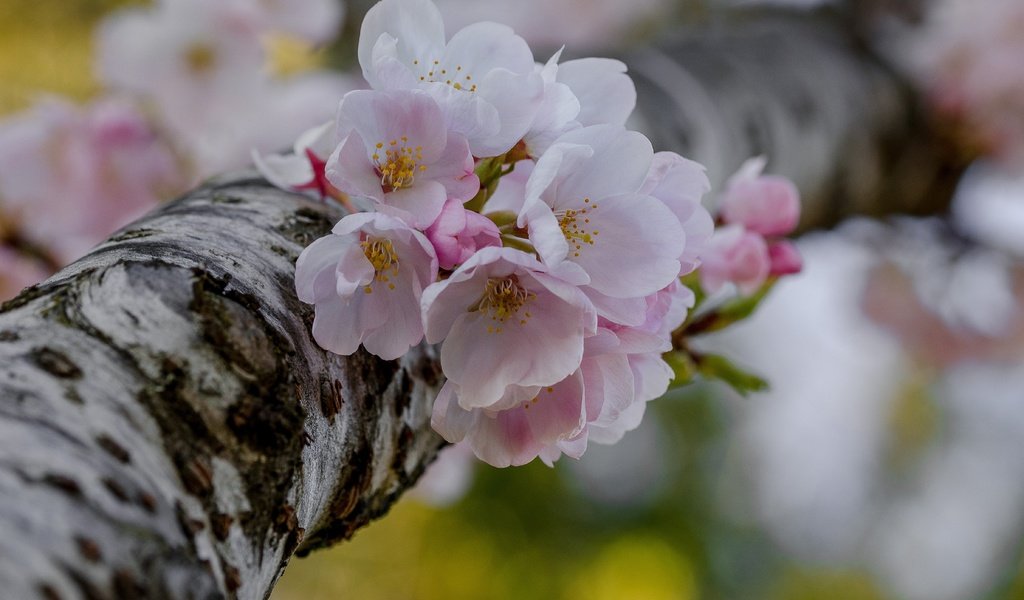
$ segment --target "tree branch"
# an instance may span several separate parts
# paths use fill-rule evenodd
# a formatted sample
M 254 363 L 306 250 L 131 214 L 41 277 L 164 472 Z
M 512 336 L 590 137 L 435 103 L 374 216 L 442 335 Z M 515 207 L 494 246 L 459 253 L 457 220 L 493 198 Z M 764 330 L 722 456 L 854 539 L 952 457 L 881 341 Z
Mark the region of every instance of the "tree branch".
M 312 309 L 295 299 L 294 263 L 303 246 L 327 232 L 341 215 L 333 209 L 275 189 L 248 174 L 214 181 L 121 231 L 89 255 L 5 305 L 0 313 L 0 529 L 0 590 L 12 598 L 265 598 L 291 555 L 335 543 L 384 512 L 421 473 L 443 443 L 429 427 L 430 403 L 443 380 L 432 347 L 418 347 L 398 362 L 384 362 L 361 352 L 347 359 L 323 352 L 311 338 Z M 719 182 L 746 157 L 765 151 L 775 160 L 774 170 L 795 177 L 810 203 L 805 225 L 823 225 L 852 212 L 942 209 L 946 185 L 958 170 L 930 145 L 933 140 L 904 85 L 836 27 L 818 28 L 792 20 L 713 28 L 626 58 L 639 86 L 640 114 L 659 149 L 675 149 L 706 164 Z
M 361 352 L 346 359 L 322 351 L 311 338 L 312 309 L 296 300 L 293 279 L 296 256 L 309 241 L 327 233 L 340 214 L 330 208 L 272 188 L 255 179 L 234 177 L 206 186 L 125 229 L 83 259 L 5 305 L 0 317 L 0 499 L 0 577 L 6 598 L 157 598 L 266 597 L 290 556 L 344 539 L 385 510 L 420 474 L 443 442 L 429 429 L 429 406 L 442 379 L 430 347 L 420 347 L 398 362 L 384 362 Z

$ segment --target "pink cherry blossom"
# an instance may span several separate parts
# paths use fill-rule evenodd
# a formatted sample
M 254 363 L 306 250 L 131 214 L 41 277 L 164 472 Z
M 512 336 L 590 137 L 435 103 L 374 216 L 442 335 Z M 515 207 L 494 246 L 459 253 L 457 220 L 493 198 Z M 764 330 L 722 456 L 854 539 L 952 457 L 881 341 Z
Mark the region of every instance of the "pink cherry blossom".
M 464 137 L 446 130 L 440 107 L 429 94 L 414 90 L 376 91 L 360 90 L 346 94 L 339 109 L 337 121 L 338 138 L 343 140 L 327 162 L 327 179 L 341 191 L 377 201 L 379 210 L 400 217 L 417 228 L 425 228 L 435 221 L 447 199 L 468 200 L 479 190 L 479 180 L 473 171 L 474 160 Z
M 338 98 L 355 85 L 346 77 L 321 71 L 283 79 L 272 78 L 266 68 L 262 37 L 276 8 L 275 0 L 228 0 L 213 2 L 202 0 L 177 0 L 150 7 L 121 10 L 106 19 L 98 30 L 98 73 L 102 82 L 151 106 L 161 125 L 188 156 L 197 179 L 246 165 L 252 149 L 262 152 L 275 151 L 292 141 L 299 132 L 331 118 Z
M 558 61 L 562 50 L 553 55 L 546 64 L 536 66 L 543 81 L 543 101 L 529 130 L 522 136 L 527 155 L 534 158 L 541 156 L 559 136 L 580 126 L 576 119 L 580 111 L 580 102 L 569 87 L 556 79 L 559 69 Z
M 514 400 L 499 404 L 512 405 L 499 411 L 482 408 L 465 409 L 460 404 L 461 396 L 455 391 L 459 387 L 450 381 L 445 384 L 433 406 L 432 427 L 449 442 L 467 442 L 478 458 L 496 467 L 518 466 L 533 461 L 545 448 L 577 435 L 583 426 L 585 418 L 583 380 L 581 373 L 577 371 L 554 385 L 524 391 L 520 389 L 510 393 L 518 394 Z
M 580 110 L 576 120 L 583 126 L 603 124 L 624 125 L 636 106 L 636 92 L 634 83 L 628 75 L 626 65 L 619 60 L 592 57 L 567 61 L 559 65 L 557 79 L 571 90 L 580 103 Z
M 547 446 L 539 455 L 549 466 L 563 454 L 572 458 L 579 458 L 586 450 L 590 442 L 607 445 L 616 443 L 628 432 L 639 426 L 645 411 L 645 403 L 664 395 L 673 376 L 672 370 L 661 357 L 662 353 L 672 347 L 667 337 L 633 328 L 607 324 L 608 328 L 600 325 L 596 335 L 588 338 L 581 369 L 584 381 L 586 424 L 571 437 Z
M 83 109 L 49 98 L 29 111 L 0 124 L 0 207 L 19 235 L 48 252 L 57 264 L 76 259 L 115 230 L 137 218 L 155 206 L 158 201 L 182 190 L 187 182 L 178 159 L 136 108 L 120 99 L 106 99 Z
M 305 191 L 321 199 L 331 194 L 332 187 L 326 178 L 326 161 L 336 146 L 335 137 L 335 124 L 333 120 L 308 130 L 299 136 L 295 143 L 291 154 L 271 154 L 263 157 L 255 148 L 252 152 L 253 162 L 262 175 L 279 188 L 291 191 Z
M 566 134 L 539 159 L 527 185 L 525 205 L 519 217 L 519 226 L 528 226 L 530 239 L 541 258 L 554 272 L 609 298 L 640 298 L 667 286 L 680 272 L 679 256 L 684 252 L 685 234 L 678 220 L 662 202 L 639 191 L 646 178 L 653 156 L 650 142 L 640 134 L 612 125 L 586 127 Z
M 657 152 L 654 157 L 650 170 L 641 191 L 661 200 L 675 215 L 681 224 L 685 233 L 685 246 L 680 259 L 681 269 L 680 274 L 686 274 L 695 270 L 700 263 L 700 257 L 714 231 L 714 223 L 710 214 L 701 203 L 702 196 L 708 192 L 711 187 L 703 166 L 672 152 Z
M 929 94 L 932 105 L 943 115 L 963 122 L 963 133 L 984 151 L 1016 168 L 1024 166 L 1024 62 L 1020 59 L 1024 51 L 1024 37 L 1021 24 L 1024 20 L 1024 6 L 1017 0 L 991 0 L 982 6 L 969 0 L 936 0 L 927 4 L 924 23 L 911 35 L 899 40 L 900 60 L 909 56 L 910 69 Z
M 708 293 L 714 293 L 730 282 L 735 284 L 742 293 L 750 294 L 757 290 L 765 281 L 770 273 L 771 263 L 766 242 L 761 235 L 745 230 L 742 225 L 728 225 L 716 230 L 702 259 L 703 263 L 699 271 L 701 284 Z
M 324 43 L 330 41 L 337 33 L 345 13 L 345 4 L 337 0 L 228 0 L 219 0 L 224 3 L 233 5 L 242 17 L 250 20 L 254 28 L 261 31 L 286 33 L 314 43 Z M 190 0 L 205 2 L 207 0 Z
M 98 70 L 101 81 L 115 89 L 140 95 L 152 101 L 170 126 L 187 130 L 193 121 L 210 112 L 210 102 L 231 103 L 239 97 L 253 98 L 261 83 L 264 54 L 259 38 L 249 22 L 228 2 L 179 1 L 161 2 L 152 7 L 126 9 L 113 14 L 100 25 L 98 37 Z
M 600 124 L 623 125 L 635 106 L 636 98 L 635 85 L 626 73 L 626 65 L 614 59 L 592 58 L 579 59 L 557 64 L 562 51 L 558 51 L 544 66 L 537 66 L 544 83 L 544 93 L 541 107 L 530 129 L 523 137 L 528 155 L 539 158 L 559 136 L 580 127 Z
M 501 246 L 500 232 L 494 222 L 480 214 L 464 208 L 462 202 L 455 200 L 448 200 L 437 219 L 424 233 L 433 245 L 438 257 L 439 265 L 442 269 L 450 270 L 465 262 L 480 248 L 491 246 Z
M 720 199 L 720 216 L 724 222 L 741 224 L 747 229 L 765 236 L 776 236 L 790 234 L 798 224 L 800 215 L 800 195 L 795 185 L 788 178 L 761 174 L 766 163 L 764 157 L 750 159 L 728 181 Z
M 441 366 L 458 398 L 458 404 L 465 409 L 494 407 L 513 388 L 554 385 L 578 369 L 582 359 L 584 338 L 596 328 L 596 315 L 592 306 L 578 288 L 551 275 L 546 267 L 528 253 L 508 248 L 487 247 L 478 251 L 446 280 L 434 284 L 424 292 L 422 303 L 427 342 L 432 343 L 444 342 L 441 351 Z
M 420 233 L 396 219 L 380 213 L 358 213 L 342 218 L 329 235 L 316 241 L 304 250 L 296 264 L 296 289 L 300 300 L 315 305 L 314 337 L 323 349 L 343 355 L 351 355 L 362 344 L 367 351 L 386 360 L 397 359 L 423 339 L 423 328 L 419 308 L 422 291 L 437 277 L 437 260 L 429 241 Z
M 362 25 L 359 42 L 358 55 L 365 79 L 375 89 L 423 89 L 435 97 L 441 105 L 449 128 L 467 139 L 474 155 L 480 157 L 499 156 L 512 148 L 529 129 L 542 102 L 544 82 L 535 69 L 533 56 L 526 42 L 506 26 L 488 22 L 476 23 L 459 31 L 447 42 L 440 12 L 430 0 L 382 0 L 368 11 Z

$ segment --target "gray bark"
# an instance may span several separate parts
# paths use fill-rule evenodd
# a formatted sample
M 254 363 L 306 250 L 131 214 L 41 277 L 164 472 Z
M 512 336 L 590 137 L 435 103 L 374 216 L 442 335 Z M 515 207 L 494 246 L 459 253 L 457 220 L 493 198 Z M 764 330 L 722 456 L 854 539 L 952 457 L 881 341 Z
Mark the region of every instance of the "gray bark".
M 121 231 L 89 255 L 5 305 L 0 313 L 0 531 L 0 596 L 15 598 L 265 598 L 290 557 L 342 540 L 380 514 L 419 476 L 442 443 L 429 429 L 429 406 L 442 378 L 432 348 L 421 346 L 399 361 L 385 362 L 361 353 L 345 359 L 323 352 L 310 337 L 312 310 L 294 297 L 293 270 L 298 252 L 341 217 L 334 209 L 271 188 L 258 179 L 244 176 L 213 182 Z M 659 149 L 676 149 L 708 166 L 718 182 L 745 157 L 766 151 L 778 171 L 795 177 L 811 204 L 804 224 L 817 226 L 852 211 L 903 210 L 929 194 L 903 190 L 907 182 L 941 182 L 948 163 L 927 149 L 931 136 L 914 115 L 913 99 L 896 78 L 833 28 L 820 34 L 793 22 L 765 28 L 712 30 L 627 57 L 640 90 L 640 114 Z M 896 206 L 877 203 L 876 199 L 903 198 Z
M 290 556 L 338 541 L 379 515 L 418 477 L 442 443 L 429 427 L 429 407 L 441 378 L 430 347 L 417 348 L 400 361 L 386 362 L 362 353 L 346 358 L 323 352 L 310 337 L 312 310 L 294 297 L 293 264 L 306 243 L 326 233 L 340 215 L 336 210 L 271 188 L 253 178 L 236 178 L 208 185 L 121 231 L 91 254 L 5 305 L 0 316 L 0 532 L 0 596 L 7 598 L 265 598 Z
M 803 229 L 830 226 L 852 215 L 935 214 L 944 212 L 966 162 L 931 126 L 910 86 L 873 55 L 852 29 L 852 21 L 828 12 L 809 15 L 757 10 L 678 29 L 654 45 L 644 45 L 622 55 L 638 87 L 637 127 L 649 135 L 657 149 L 674 150 L 705 165 L 716 190 L 747 158 L 763 154 L 769 158 L 768 171 L 792 177 L 803 194 Z

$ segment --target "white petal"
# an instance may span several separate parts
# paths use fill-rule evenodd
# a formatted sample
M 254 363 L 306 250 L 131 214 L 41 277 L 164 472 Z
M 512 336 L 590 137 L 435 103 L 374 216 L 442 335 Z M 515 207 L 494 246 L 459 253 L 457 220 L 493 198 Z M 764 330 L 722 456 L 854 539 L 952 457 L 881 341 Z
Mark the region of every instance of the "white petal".
M 605 123 L 623 126 L 636 105 L 636 90 L 631 78 L 625 74 L 627 69 L 625 64 L 617 60 L 601 58 L 585 58 L 566 62 L 559 66 L 558 81 L 567 85 L 579 100 L 580 110 L 576 120 L 585 126 Z
M 384 195 L 379 179 L 376 175 L 373 165 L 367 155 L 366 147 L 363 138 L 354 130 L 338 147 L 328 159 L 325 168 L 325 174 L 328 181 L 338 189 L 349 194 L 370 198 L 377 200 L 382 200 Z
M 684 232 L 674 215 L 660 202 L 650 196 L 638 195 L 624 195 L 604 199 L 597 203 L 591 203 L 585 215 L 576 216 L 576 224 L 589 239 L 571 239 L 567 259 L 581 266 L 591 276 L 590 286 L 602 294 L 619 298 L 627 298 L 650 295 L 667 286 L 678 276 L 680 265 L 678 259 L 684 247 Z M 589 219 L 589 223 L 582 222 L 582 217 Z
M 611 125 L 597 125 L 572 131 L 559 138 L 558 143 L 581 144 L 591 146 L 594 150 L 593 157 L 565 176 L 558 191 L 558 201 L 552 204 L 556 210 L 563 200 L 575 201 L 587 196 L 594 200 L 613 195 L 636 192 L 645 181 L 654 155 L 650 141 L 642 134 Z
M 397 190 L 385 194 L 383 202 L 377 207 L 381 212 L 400 219 L 409 225 L 421 229 L 426 229 L 437 218 L 441 211 L 447 198 L 446 190 L 442 184 L 435 181 L 416 181 L 411 187 Z
M 309 161 L 305 156 L 272 154 L 262 157 L 259 152 L 254 149 L 252 153 L 253 162 L 259 172 L 275 186 L 284 190 L 292 191 L 294 188 L 310 182 L 314 177 L 313 169 Z
M 363 21 L 359 39 L 358 58 L 366 80 L 373 84 L 372 50 L 382 34 L 389 34 L 398 40 L 397 46 L 400 60 L 410 65 L 414 59 L 440 58 L 445 42 L 444 26 L 440 12 L 430 0 L 383 0 L 372 7 L 366 14 Z
M 469 75 L 479 81 L 494 69 L 505 69 L 517 74 L 532 73 L 534 69 L 534 59 L 528 44 L 509 27 L 494 22 L 478 22 L 464 28 L 452 36 L 445 50 L 445 55 L 441 62 L 451 76 L 457 77 Z
M 497 156 L 507 151 L 520 141 L 530 128 L 542 103 L 544 87 L 542 78 L 536 73 L 517 74 L 503 69 L 495 69 L 488 74 L 481 83 L 477 95 L 496 109 L 500 117 L 500 131 L 496 134 L 485 139 L 466 135 L 475 156 L 480 157 Z
M 326 289 L 333 288 L 335 270 L 345 250 L 353 243 L 351 239 L 335 235 L 329 235 L 316 240 L 301 252 L 296 264 L 295 280 L 297 296 L 303 302 L 311 304 L 321 299 L 324 295 L 317 293 L 318 289 L 322 292 L 325 286 L 318 282 L 326 275 L 330 282 Z
M 431 420 L 432 428 L 446 440 L 452 443 L 460 442 L 464 439 L 476 420 L 476 413 L 461 408 L 458 404 L 456 394 L 456 385 L 449 381 L 444 384 L 434 402 Z
M 360 327 L 359 310 L 357 302 L 335 296 L 316 303 L 315 309 L 315 317 L 312 331 L 314 339 L 322 348 L 340 355 L 351 355 L 357 350 L 361 342 L 362 331 Z

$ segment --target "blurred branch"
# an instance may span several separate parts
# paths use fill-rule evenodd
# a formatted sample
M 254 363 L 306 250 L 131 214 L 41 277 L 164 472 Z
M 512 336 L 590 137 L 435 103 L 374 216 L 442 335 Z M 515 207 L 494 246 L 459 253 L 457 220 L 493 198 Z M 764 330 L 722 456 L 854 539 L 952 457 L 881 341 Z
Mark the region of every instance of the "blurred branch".
M 929 126 L 910 87 L 859 43 L 853 32 L 855 21 L 830 12 L 805 14 L 761 11 L 741 17 L 678 30 L 653 46 L 636 49 L 623 55 L 638 86 L 637 126 L 651 137 L 656 149 L 674 150 L 706 165 L 716 188 L 747 158 L 762 154 L 769 156 L 769 171 L 793 178 L 804 196 L 803 228 L 826 227 L 850 215 L 933 214 L 944 212 L 964 166 Z

